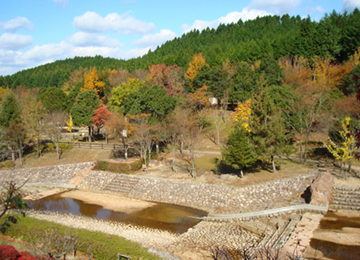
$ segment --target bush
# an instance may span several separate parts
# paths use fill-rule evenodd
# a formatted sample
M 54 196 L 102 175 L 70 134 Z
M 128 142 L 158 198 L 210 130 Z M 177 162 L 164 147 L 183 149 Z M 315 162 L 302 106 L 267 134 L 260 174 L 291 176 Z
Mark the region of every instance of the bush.
M 123 150 L 113 150 L 111 156 L 111 158 L 125 158 L 125 151 Z M 129 148 L 127 152 L 128 153 L 127 156 L 129 158 L 139 157 L 140 155 L 139 151 L 133 148 Z
M 68 149 L 67 150 L 74 148 L 73 147 L 71 144 L 65 143 L 59 143 L 59 149 L 64 150 Z M 56 150 L 56 146 L 55 143 L 46 143 L 45 149 L 47 149 L 52 150 L 50 151 Z
M 94 169 L 99 170 L 108 171 L 116 173 L 121 173 L 130 174 L 136 171 L 141 169 L 142 165 L 142 161 L 143 160 L 139 159 L 132 162 L 117 162 L 97 161 Z
M 2 163 L 0 168 L 4 167 L 9 168 L 13 168 L 15 166 L 15 162 L 11 160 L 7 160 Z

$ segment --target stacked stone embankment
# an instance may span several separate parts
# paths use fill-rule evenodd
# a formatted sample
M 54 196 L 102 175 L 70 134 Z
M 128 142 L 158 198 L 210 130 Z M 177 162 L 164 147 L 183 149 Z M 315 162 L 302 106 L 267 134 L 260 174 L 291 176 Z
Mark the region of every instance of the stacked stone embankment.
M 71 179 L 75 176 L 76 172 L 94 165 L 94 162 L 85 162 L 83 163 L 68 164 L 60 165 L 48 166 L 32 168 L 16 169 L 12 170 L 0 171 L 0 179 L 4 182 L 9 181 L 13 181 L 17 183 L 17 184 L 21 184 L 27 181 L 27 183 L 39 183 L 46 184 L 44 183 L 57 184 L 66 184 Z
M 343 209 L 346 210 L 354 210 L 359 211 L 360 209 L 360 188 L 355 188 L 337 187 L 333 187 L 332 194 L 332 199 L 330 204 L 330 208 L 333 210 Z
M 131 183 L 132 190 L 127 191 L 127 196 L 138 199 L 159 202 L 169 203 L 196 208 L 215 213 L 219 212 L 224 213 L 237 213 L 275 208 L 306 203 L 300 196 L 310 185 L 318 173 L 313 173 L 299 176 L 271 181 L 243 187 L 233 187 L 187 181 L 181 181 L 149 177 L 139 177 L 132 175 L 121 175 L 121 181 L 124 183 L 128 178 Z M 121 186 L 126 184 L 119 184 L 117 189 L 112 183 L 117 182 L 119 178 L 119 174 L 100 171 L 93 171 L 80 183 L 79 188 L 97 191 L 114 192 L 122 193 Z

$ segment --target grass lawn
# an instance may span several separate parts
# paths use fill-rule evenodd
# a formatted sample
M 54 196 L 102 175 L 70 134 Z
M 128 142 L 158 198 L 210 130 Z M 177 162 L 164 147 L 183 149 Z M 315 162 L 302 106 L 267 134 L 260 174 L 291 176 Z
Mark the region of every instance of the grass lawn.
M 120 253 L 126 255 L 131 256 L 131 259 L 162 259 L 157 256 L 149 252 L 139 244 L 125 239 L 121 237 L 100 232 L 89 231 L 84 229 L 79 229 L 68 227 L 55 223 L 26 216 L 25 218 L 21 217 L 17 224 L 13 224 L 6 232 L 7 237 L 15 237 L 25 242 L 35 241 L 40 238 L 48 236 L 46 232 L 52 231 L 60 237 L 72 235 L 77 238 L 78 238 L 80 246 L 78 250 L 84 254 L 91 253 L 96 260 L 112 260 L 117 259 L 117 254 Z M 0 238 L 0 244 L 12 244 L 20 250 L 28 250 L 25 246 L 20 243 L 4 243 Z M 54 245 L 59 242 L 54 237 L 52 243 Z M 4 218 L 0 219 L 0 223 L 3 223 Z

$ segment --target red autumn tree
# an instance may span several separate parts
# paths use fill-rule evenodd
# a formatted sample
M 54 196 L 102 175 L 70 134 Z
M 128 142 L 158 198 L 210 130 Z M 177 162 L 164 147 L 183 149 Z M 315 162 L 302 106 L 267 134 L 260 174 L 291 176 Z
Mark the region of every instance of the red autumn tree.
M 147 80 L 150 85 L 156 85 L 163 86 L 166 91 L 167 95 L 178 95 L 182 94 L 184 86 L 184 74 L 181 68 L 176 65 L 170 66 L 165 65 L 167 64 L 156 64 L 158 65 L 153 65 L 149 67 L 149 73 L 147 76 Z
M 99 108 L 93 111 L 94 116 L 91 118 L 98 130 L 98 131 L 103 127 L 105 123 L 110 117 L 111 113 L 104 104 L 100 103 L 99 106 Z

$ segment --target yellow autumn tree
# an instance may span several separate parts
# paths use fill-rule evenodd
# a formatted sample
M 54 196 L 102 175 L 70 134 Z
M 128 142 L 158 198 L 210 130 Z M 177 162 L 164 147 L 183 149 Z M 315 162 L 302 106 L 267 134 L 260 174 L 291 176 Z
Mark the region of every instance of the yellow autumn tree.
M 196 76 L 201 69 L 206 63 L 206 61 L 204 57 L 203 58 L 202 53 L 197 53 L 193 55 L 192 59 L 189 64 L 189 66 L 185 74 L 185 77 L 190 80 L 190 84 L 192 88 L 192 81 Z
M 84 83 L 84 87 L 80 89 L 81 92 L 89 90 L 94 90 L 101 100 L 104 97 L 105 83 L 99 80 L 99 77 L 97 71 L 95 67 L 93 67 L 91 71 L 85 75 Z
M 232 113 L 232 117 L 235 122 L 241 122 L 241 124 L 249 133 L 250 131 L 249 124 L 249 120 L 251 113 L 251 99 L 248 100 L 242 103 L 239 103 L 237 107 L 235 108 L 235 112 Z
M 69 121 L 66 121 L 66 125 L 68 126 L 67 131 L 71 133 L 72 131 L 72 129 L 74 125 L 73 120 L 71 114 L 69 117 Z
M 354 153 L 356 149 L 354 146 L 354 137 L 350 130 L 350 119 L 351 118 L 347 117 L 341 122 L 342 130 L 343 131 L 339 131 L 340 136 L 342 139 L 342 143 L 338 144 L 335 143 L 330 137 L 328 138 L 329 142 L 329 144 L 325 146 L 328 150 L 335 158 L 336 159 L 340 161 L 340 173 L 347 162 L 348 162 L 354 157 Z M 344 168 L 344 176 L 346 179 L 346 171 Z
M 3 97 L 7 91 L 7 89 L 0 87 L 0 107 L 1 105 L 1 104 Z

